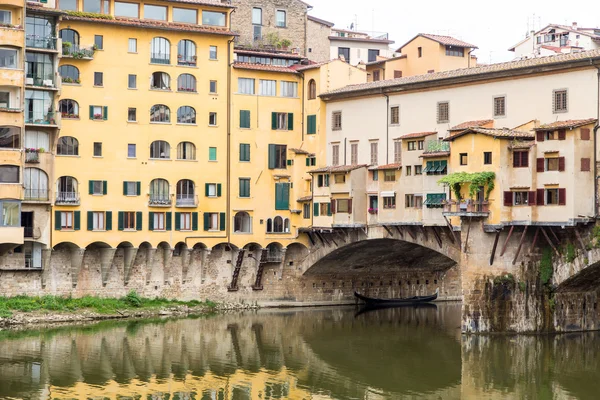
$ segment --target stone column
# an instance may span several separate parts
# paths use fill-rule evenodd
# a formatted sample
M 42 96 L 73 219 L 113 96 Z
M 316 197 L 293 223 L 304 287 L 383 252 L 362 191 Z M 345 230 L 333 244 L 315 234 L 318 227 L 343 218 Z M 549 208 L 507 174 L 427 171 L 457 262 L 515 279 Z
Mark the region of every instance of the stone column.
M 71 274 L 72 284 L 73 288 L 76 288 L 78 283 L 79 273 L 80 272 L 84 256 L 86 249 L 84 248 L 75 248 L 71 250 Z
M 124 284 L 128 286 L 132 266 L 135 260 L 139 248 L 130 247 L 126 247 L 128 248 L 124 248 Z
M 156 249 L 152 248 L 148 248 L 146 252 L 146 284 L 148 285 L 150 282 L 152 275 L 154 259 L 154 254 L 156 253 Z
M 282 258 L 280 264 L 279 276 L 279 280 L 281 280 L 283 276 L 283 269 L 285 264 L 287 248 L 282 248 L 281 250 L 281 254 Z
M 201 284 L 205 284 L 206 274 L 206 267 L 208 263 L 208 261 L 212 251 L 212 249 L 208 248 L 201 251 L 203 252 L 203 253 L 201 261 L 200 270 Z
M 49 276 L 50 276 L 51 260 L 52 249 L 48 249 L 42 249 L 42 266 L 43 270 L 41 276 L 41 287 L 44 288 L 46 287 Z
M 101 248 L 100 251 L 101 262 L 101 266 L 102 286 L 106 286 L 108 280 L 108 276 L 114 259 L 114 256 L 116 252 L 116 248 Z

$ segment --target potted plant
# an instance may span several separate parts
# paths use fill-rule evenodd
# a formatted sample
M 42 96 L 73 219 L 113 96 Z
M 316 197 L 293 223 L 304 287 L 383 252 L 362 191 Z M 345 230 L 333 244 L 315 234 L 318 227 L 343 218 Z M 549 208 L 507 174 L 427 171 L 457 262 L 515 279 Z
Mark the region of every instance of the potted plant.
M 378 209 L 376 208 L 369 208 L 368 210 L 369 214 L 376 214 L 378 213 Z
M 280 42 L 280 44 L 283 50 L 288 50 L 289 46 L 292 44 L 291 40 L 287 39 L 282 39 Z
M 94 119 L 102 119 L 102 114 L 94 114 Z

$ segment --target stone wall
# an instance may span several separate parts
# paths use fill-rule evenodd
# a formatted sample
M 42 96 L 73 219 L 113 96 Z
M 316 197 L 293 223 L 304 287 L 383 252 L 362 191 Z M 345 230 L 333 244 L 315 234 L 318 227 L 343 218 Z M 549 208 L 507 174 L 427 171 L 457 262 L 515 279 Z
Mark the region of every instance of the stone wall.
M 311 60 L 317 62 L 330 61 L 330 44 L 329 37 L 331 33 L 331 27 L 311 20 L 307 20 L 307 57 Z

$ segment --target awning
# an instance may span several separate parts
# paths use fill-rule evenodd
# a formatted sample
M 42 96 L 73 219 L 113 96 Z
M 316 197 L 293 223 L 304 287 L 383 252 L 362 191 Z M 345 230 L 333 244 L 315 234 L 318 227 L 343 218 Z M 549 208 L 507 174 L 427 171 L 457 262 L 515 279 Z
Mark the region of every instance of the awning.
M 428 207 L 439 207 L 443 205 L 443 202 L 446 198 L 446 194 L 443 193 L 439 194 L 427 194 L 426 200 L 422 203 Z
M 381 197 L 395 197 L 395 191 L 383 191 L 380 193 Z

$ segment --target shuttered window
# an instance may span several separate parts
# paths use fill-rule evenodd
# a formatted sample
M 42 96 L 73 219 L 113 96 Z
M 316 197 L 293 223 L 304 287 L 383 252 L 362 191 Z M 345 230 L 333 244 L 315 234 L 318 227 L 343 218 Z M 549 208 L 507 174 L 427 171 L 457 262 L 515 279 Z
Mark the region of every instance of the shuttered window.
M 240 151 L 239 160 L 245 162 L 249 162 L 250 160 L 250 144 L 246 144 L 242 143 L 240 145 Z
M 316 134 L 317 132 L 317 127 L 316 129 L 317 124 L 316 119 L 316 115 L 308 115 L 307 118 L 307 134 Z
M 275 210 L 289 210 L 289 201 L 290 183 L 275 183 Z
M 332 165 L 335 166 L 339 165 L 339 144 L 332 144 Z
M 394 163 L 399 163 L 401 162 L 402 146 L 402 142 L 398 140 L 394 142 Z
M 370 161 L 371 165 L 377 165 L 378 163 L 378 142 L 371 142 L 370 145 Z
M 395 125 L 399 124 L 399 106 L 392 106 L 390 109 L 390 124 Z
M 250 179 L 248 178 L 240 178 L 239 181 L 239 197 L 242 198 L 249 198 L 250 196 Z
M 581 158 L 581 171 L 583 172 L 587 172 L 591 171 L 591 162 L 590 158 Z
M 270 169 L 285 169 L 287 166 L 287 146 L 283 145 L 269 144 L 268 147 L 268 156 L 269 154 L 268 167 Z
M 503 96 L 497 96 L 493 98 L 493 107 L 494 117 L 501 117 L 506 116 L 506 98 Z
M 590 140 L 590 129 L 588 128 L 581 128 L 580 130 L 581 140 Z
M 353 165 L 357 165 L 358 163 L 358 143 L 356 142 L 352 143 L 351 144 L 351 164 Z
M 333 112 L 332 113 L 332 130 L 341 130 L 342 128 L 342 112 L 340 111 L 335 111 Z
M 250 111 L 248 110 L 240 110 L 240 128 L 248 128 L 248 130 L 251 126 L 250 119 Z
M 272 130 L 293 130 L 293 113 L 272 112 Z
M 563 113 L 568 111 L 568 104 L 567 89 L 562 89 L 558 90 L 553 90 L 553 113 Z
M 449 122 L 449 102 L 439 102 L 437 105 L 437 122 L 440 123 L 445 123 Z
M 516 168 L 528 167 L 529 153 L 528 151 L 514 151 L 513 154 L 513 167 Z

